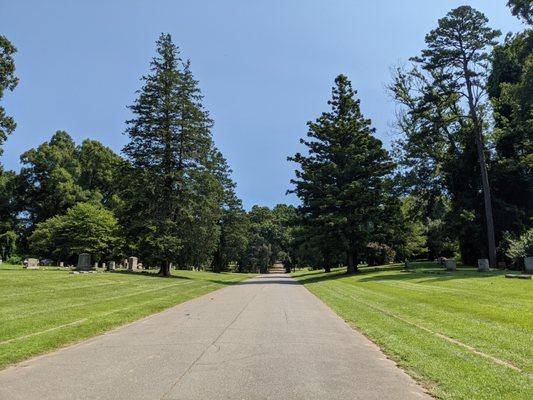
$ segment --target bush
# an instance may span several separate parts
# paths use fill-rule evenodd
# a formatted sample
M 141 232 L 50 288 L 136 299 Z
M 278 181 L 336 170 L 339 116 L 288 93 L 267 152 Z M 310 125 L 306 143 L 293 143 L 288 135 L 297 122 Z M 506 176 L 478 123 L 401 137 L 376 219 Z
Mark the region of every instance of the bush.
M 524 257 L 528 257 L 533 255 L 533 229 L 530 229 L 527 231 L 517 239 L 513 239 L 509 237 L 505 238 L 506 243 L 505 244 L 507 248 L 505 252 L 505 256 L 511 261 L 513 265 L 521 267 L 523 266 L 523 261 Z
M 55 259 L 62 259 L 66 260 L 74 258 L 80 253 L 90 253 L 97 259 L 97 255 L 109 255 L 119 245 L 118 230 L 118 223 L 112 212 L 100 206 L 89 203 L 78 203 L 62 215 L 58 215 L 38 224 L 29 239 L 30 248 L 34 254 L 37 254 Z
M 392 248 L 385 244 L 373 242 L 370 242 L 366 247 L 366 258 L 368 265 L 373 266 L 387 264 L 393 261 L 395 257 L 396 253 Z
M 12 255 L 7 258 L 6 263 L 14 265 L 18 265 L 22 263 L 22 257 L 17 255 Z

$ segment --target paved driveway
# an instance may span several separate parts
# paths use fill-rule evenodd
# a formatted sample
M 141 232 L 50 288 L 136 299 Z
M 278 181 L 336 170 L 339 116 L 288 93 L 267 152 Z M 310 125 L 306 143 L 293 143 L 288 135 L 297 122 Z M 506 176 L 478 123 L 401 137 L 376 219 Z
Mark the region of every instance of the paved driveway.
M 0 371 L 0 400 L 122 399 L 127 400 L 177 399 L 192 400 L 229 399 L 233 400 L 272 399 L 288 400 L 379 399 L 430 399 L 421 388 L 362 335 L 353 330 L 318 299 L 292 278 L 281 274 L 263 276 L 234 285 L 180 305 L 81 343 Z

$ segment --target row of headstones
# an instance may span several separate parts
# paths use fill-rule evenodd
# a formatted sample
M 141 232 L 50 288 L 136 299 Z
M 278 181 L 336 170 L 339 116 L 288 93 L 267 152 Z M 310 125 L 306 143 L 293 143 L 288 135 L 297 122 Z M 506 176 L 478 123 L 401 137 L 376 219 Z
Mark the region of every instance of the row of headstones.
M 488 272 L 490 269 L 489 259 L 478 259 L 478 272 Z M 444 259 L 443 262 L 444 266 L 447 271 L 456 271 L 457 269 L 456 261 L 453 259 Z M 533 257 L 525 257 L 524 259 L 525 273 L 529 274 L 533 273 Z
M 91 255 L 87 253 L 81 253 L 78 257 L 78 262 L 75 270 L 82 271 L 90 271 L 95 270 L 98 266 L 98 262 L 91 264 Z M 130 271 L 137 271 L 142 270 L 142 263 L 139 263 L 137 257 L 129 257 L 124 264 L 125 268 Z M 30 269 L 39 269 L 39 260 L 35 258 L 29 258 L 25 260 L 25 268 Z M 115 261 L 109 261 L 108 265 L 107 263 L 102 263 L 102 268 L 108 271 L 116 271 L 116 265 Z M 60 261 L 59 266 L 63 268 L 64 263 Z
M 98 261 L 91 265 L 91 255 L 87 253 L 81 253 L 78 257 L 78 261 L 77 265 L 75 269 L 83 271 L 94 270 L 98 267 Z M 138 262 L 138 257 L 129 257 L 122 265 L 129 271 L 138 271 L 142 270 L 142 263 Z M 115 261 L 110 261 L 106 264 L 104 261 L 102 264 L 102 268 L 107 271 L 116 271 L 116 265 Z

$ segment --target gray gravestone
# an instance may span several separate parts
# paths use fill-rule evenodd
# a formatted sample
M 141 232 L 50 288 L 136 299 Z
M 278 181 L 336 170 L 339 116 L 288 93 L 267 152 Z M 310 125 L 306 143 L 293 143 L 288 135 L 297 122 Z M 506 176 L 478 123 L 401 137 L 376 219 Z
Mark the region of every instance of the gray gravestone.
M 487 259 L 478 259 L 478 272 L 488 272 L 490 268 L 489 267 L 489 260 Z
M 104 261 L 101 266 L 102 268 L 102 269 L 106 270 L 106 264 Z
M 131 271 L 137 271 L 138 269 L 138 258 L 136 257 L 129 257 L 128 260 L 128 270 Z
M 78 257 L 78 263 L 76 267 L 76 270 L 80 270 L 85 271 L 93 270 L 93 266 L 91 264 L 91 255 L 86 253 L 80 253 Z
M 524 264 L 525 272 L 529 274 L 533 273 L 533 257 L 529 256 L 531 257 L 525 257 L 524 260 Z
M 109 271 L 115 271 L 115 261 L 109 261 L 107 269 Z
M 456 271 L 457 267 L 456 266 L 456 261 L 453 259 L 445 259 L 444 262 L 445 267 L 447 271 Z
M 27 261 L 27 269 L 38 269 L 39 267 L 39 260 L 35 258 L 28 258 Z
M 64 262 L 60 261 L 59 263 L 59 267 L 64 267 Z

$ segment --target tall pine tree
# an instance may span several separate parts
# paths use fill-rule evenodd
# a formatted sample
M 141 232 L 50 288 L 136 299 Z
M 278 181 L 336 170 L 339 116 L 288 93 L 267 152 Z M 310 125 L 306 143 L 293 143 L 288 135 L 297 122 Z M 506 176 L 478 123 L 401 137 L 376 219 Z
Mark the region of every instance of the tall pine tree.
M 132 247 L 147 261 L 160 266 L 160 275 L 169 276 L 171 262 L 177 262 L 179 266 L 199 265 L 208 261 L 217 246 L 219 231 L 218 225 L 223 199 L 223 187 L 216 173 L 218 161 L 211 137 L 212 121 L 202 104 L 202 96 L 190 69 L 189 63 L 181 60 L 178 49 L 173 43 L 169 34 L 162 34 L 157 41 L 157 55 L 151 61 L 150 73 L 142 78 L 143 84 L 138 98 L 131 107 L 134 118 L 126 123 L 130 141 L 123 150 L 131 164 L 127 172 L 129 184 L 124 194 L 125 206 L 122 215 L 129 239 L 136 244 Z
M 5 90 L 14 90 L 18 83 L 18 79 L 15 75 L 15 65 L 13 55 L 17 50 L 5 36 L 0 35 L 0 100 L 2 99 Z M 16 124 L 12 117 L 6 115 L 4 108 L 0 104 L 0 156 L 2 153 L 2 146 L 8 135 L 12 133 L 16 127 Z
M 308 139 L 301 139 L 301 143 L 308 147 L 308 155 L 298 153 L 288 159 L 299 164 L 301 169 L 296 170 L 296 178 L 291 181 L 295 186 L 294 191 L 302 201 L 300 210 L 305 224 L 313 227 L 311 231 L 314 237 L 325 239 L 316 241 L 329 245 L 321 250 L 326 256 L 340 250 L 345 253 L 348 273 L 358 272 L 357 265 L 362 259 L 367 244 L 372 241 L 384 230 L 388 219 L 389 206 L 393 200 L 388 178 L 394 167 L 387 152 L 382 146 L 381 141 L 374 137 L 375 130 L 371 126 L 371 121 L 363 117 L 360 108 L 360 102 L 355 97 L 356 93 L 347 77 L 339 74 L 332 90 L 332 98 L 328 103 L 331 107 L 331 111 L 325 112 L 314 122 L 308 122 Z M 332 237 L 336 238 L 336 249 L 332 248 Z
M 461 6 L 452 10 L 443 18 L 438 21 L 438 27 L 431 31 L 425 38 L 427 48 L 422 50 L 421 56 L 412 59 L 431 75 L 436 78 L 436 85 L 445 87 L 448 92 L 455 93 L 466 101 L 464 112 L 460 103 L 456 114 L 464 117 L 461 122 L 467 126 L 463 131 L 469 130 L 474 140 L 483 192 L 484 209 L 485 213 L 488 256 L 492 267 L 496 267 L 496 249 L 491 194 L 486 158 L 485 135 L 488 125 L 484 119 L 486 104 L 486 81 L 488 70 L 489 53 L 487 49 L 496 44 L 495 39 L 502 33 L 489 27 L 487 18 L 480 12 L 469 6 Z

